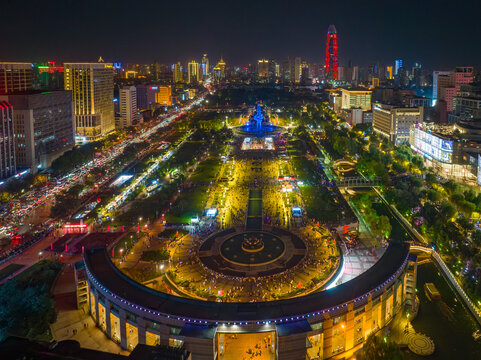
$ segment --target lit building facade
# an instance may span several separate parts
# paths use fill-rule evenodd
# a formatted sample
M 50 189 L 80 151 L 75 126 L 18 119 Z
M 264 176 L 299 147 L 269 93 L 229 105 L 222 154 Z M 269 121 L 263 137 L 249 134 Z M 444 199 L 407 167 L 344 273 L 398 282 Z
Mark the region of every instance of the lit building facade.
M 226 71 L 226 63 L 223 59 L 222 56 L 220 60 L 213 69 L 214 76 L 214 80 L 218 82 L 225 80 L 226 76 L 225 69 Z
M 389 141 L 397 145 L 409 142 L 410 132 L 411 126 L 423 122 L 423 107 L 410 108 L 404 107 L 397 107 L 392 105 L 380 104 L 375 103 L 373 107 L 373 130 L 377 133 L 389 139 Z
M 1 144 L 0 151 L 0 179 L 8 178 L 16 173 L 16 163 L 15 144 L 13 114 L 13 109 L 12 105 L 4 101 L 0 101 L 0 140 Z
M 71 90 L 73 94 L 73 99 L 75 126 L 76 131 L 75 136 L 76 143 L 84 143 L 97 140 L 115 128 L 115 123 L 113 97 L 114 93 L 114 71 L 112 63 L 64 63 L 64 82 L 65 90 Z
M 137 94 L 135 86 L 124 86 L 119 91 L 119 113 L 118 122 L 116 125 L 117 128 L 124 128 L 130 126 L 134 124 L 138 121 Z
M 47 90 L 59 90 L 64 88 L 64 66 L 57 66 L 55 62 L 47 62 L 49 63 L 35 65 L 35 68 L 38 72 L 39 88 Z
M 301 69 L 302 61 L 300 57 L 296 57 L 293 64 L 294 68 L 292 72 L 292 73 L 294 77 L 294 83 L 299 84 L 301 79 Z
M 0 62 L 0 94 L 6 94 L 20 92 L 29 91 L 33 89 L 33 69 L 34 65 L 30 63 Z
M 403 68 L 403 60 L 399 59 L 397 59 L 396 61 L 395 59 L 394 65 L 395 63 L 394 68 L 394 75 L 398 75 L 399 73 L 399 69 Z
M 188 83 L 190 84 L 199 82 L 201 78 L 200 75 L 199 63 L 195 62 L 197 61 L 192 60 L 192 61 L 188 63 Z
M 368 90 L 355 90 L 341 89 L 342 104 L 341 107 L 343 109 L 360 108 L 364 111 L 368 111 L 371 110 L 372 91 Z
M 45 169 L 51 166 L 53 161 L 67 151 L 72 149 L 75 144 L 74 135 L 74 126 L 72 108 L 72 91 L 63 91 L 43 92 L 37 91 L 18 94 L 0 96 L 0 100 L 6 100 L 14 107 L 14 117 L 13 115 L 16 152 L 16 163 L 18 168 L 30 168 L 31 173 L 35 173 L 40 169 Z
M 173 79 L 174 83 L 179 84 L 183 82 L 183 70 L 182 66 L 180 62 L 177 62 L 173 67 Z
M 204 54 L 202 58 L 201 65 L 202 75 L 204 76 L 208 76 L 210 72 L 209 67 L 209 60 L 207 56 L 207 54 Z
M 158 86 L 158 92 L 155 93 L 155 102 L 163 106 L 171 106 L 172 104 L 172 90 L 171 86 Z
M 237 349 L 227 347 L 228 338 L 234 336 L 254 344 L 259 340 L 269 338 L 267 351 L 276 359 L 290 360 L 307 359 L 323 359 L 347 357 L 360 348 L 369 334 L 378 332 L 388 325 L 397 313 L 403 310 L 411 311 L 414 307 L 417 269 L 415 259 L 409 256 L 409 245 L 391 243 L 379 261 L 365 272 L 352 280 L 337 286 L 335 291 L 324 291 L 291 299 L 253 303 L 240 303 L 218 302 L 181 298 L 156 291 L 135 282 L 116 269 L 103 249 L 87 250 L 84 254 L 84 262 L 75 266 L 75 278 L 77 282 L 77 304 L 91 315 L 97 325 L 109 338 L 118 343 L 124 349 L 133 349 L 137 344 L 183 346 L 197 360 L 217 359 L 225 357 L 237 358 Z
M 262 60 L 258 60 L 257 69 L 258 73 L 258 77 L 261 79 L 267 79 L 269 74 L 269 61 L 264 59 L 260 59 Z
M 478 129 L 477 141 L 470 139 L 471 135 L 465 136 L 466 128 L 460 127 L 456 125 L 444 126 L 429 124 L 416 124 L 411 127 L 409 143 L 412 149 L 424 157 L 425 166 L 434 168 L 441 175 L 448 178 L 461 179 L 476 179 L 478 162 L 471 159 L 478 160 L 478 157 L 481 152 L 481 129 Z M 469 133 L 473 132 L 470 128 Z

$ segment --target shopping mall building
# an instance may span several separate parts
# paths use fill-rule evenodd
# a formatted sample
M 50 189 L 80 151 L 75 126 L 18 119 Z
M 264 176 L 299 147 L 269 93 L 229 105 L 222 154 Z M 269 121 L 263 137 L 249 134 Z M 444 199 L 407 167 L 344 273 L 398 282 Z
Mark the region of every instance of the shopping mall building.
M 271 359 L 313 359 L 342 358 L 356 351 L 369 334 L 386 326 L 396 313 L 415 304 L 416 261 L 409 253 L 409 244 L 391 243 L 381 258 L 369 269 L 357 277 L 342 284 L 323 291 L 289 299 L 266 302 L 239 303 L 231 302 L 214 302 L 183 298 L 160 292 L 144 286 L 129 278 L 114 266 L 105 249 L 87 250 L 84 254 L 84 261 L 76 265 L 77 297 L 79 307 L 86 307 L 97 324 L 111 340 L 118 342 L 124 349 L 133 349 L 138 343 L 150 345 L 165 344 L 184 347 L 191 352 L 193 359 L 242 359 L 233 342 L 255 344 Z

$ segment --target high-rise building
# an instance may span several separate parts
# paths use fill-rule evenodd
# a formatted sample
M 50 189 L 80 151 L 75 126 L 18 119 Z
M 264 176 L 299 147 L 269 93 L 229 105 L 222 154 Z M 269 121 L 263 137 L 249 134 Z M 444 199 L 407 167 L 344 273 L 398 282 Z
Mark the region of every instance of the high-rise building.
M 222 57 L 221 58 L 220 60 L 213 69 L 214 75 L 214 80 L 218 82 L 224 80 L 226 76 L 225 72 L 226 66 L 226 64 Z
M 65 90 L 71 90 L 73 94 L 74 115 L 76 134 L 76 143 L 84 143 L 97 140 L 104 135 L 115 129 L 114 105 L 113 103 L 114 83 L 113 85 L 114 74 L 113 65 L 110 63 L 65 63 L 64 82 Z
M 394 79 L 393 70 L 393 66 L 387 66 L 386 69 L 386 78 L 390 80 Z
M 188 63 L 188 82 L 189 84 L 196 83 L 200 81 L 200 76 L 199 63 L 198 63 L 194 60 L 192 60 L 192 61 Z
M 150 70 L 151 76 L 155 81 L 159 81 L 160 77 L 160 72 L 161 74 L 160 68 L 160 64 L 155 60 L 151 67 L 151 72 Z
M 178 84 L 183 82 L 183 71 L 182 66 L 180 62 L 178 62 L 172 67 L 174 67 L 173 72 L 173 77 L 174 83 Z
M 208 76 L 209 74 L 209 60 L 207 56 L 207 54 L 204 54 L 202 58 L 201 66 L 202 70 L 202 75 L 204 76 Z
M 292 78 L 291 75 L 291 60 L 288 58 L 284 60 L 282 64 L 282 78 L 284 83 L 290 83 Z
M 294 60 L 294 68 L 292 73 L 290 73 L 294 75 L 294 83 L 298 84 L 300 83 L 301 75 L 301 62 L 302 62 L 300 57 L 296 57 Z
M 25 91 L 29 91 L 33 89 L 33 69 L 34 65 L 32 63 L 28 63 L 0 62 L 0 94 L 5 94 Z
M 338 52 L 337 35 L 337 31 L 334 25 L 330 25 L 328 29 L 327 35 L 326 46 L 326 60 L 325 75 L 327 79 L 331 79 L 336 80 L 338 75 Z
M 409 142 L 410 130 L 411 126 L 423 122 L 423 106 L 413 108 L 403 107 L 399 107 L 391 105 L 381 104 L 375 104 L 373 107 L 373 130 L 377 133 L 389 139 L 389 141 L 398 145 Z
M 394 61 L 394 75 L 398 75 L 399 69 L 402 68 L 403 68 L 403 61 L 400 59 L 398 59 Z
M 433 105 L 435 105 L 437 101 L 440 97 L 440 89 L 444 87 L 449 87 L 452 83 L 451 72 L 449 71 L 434 71 L 433 74 L 433 96 L 432 94 Z
M 14 110 L 13 114 L 16 154 L 16 163 L 18 168 L 30 168 L 32 173 L 36 173 L 38 169 L 45 169 L 51 166 L 53 161 L 67 151 L 72 149 L 75 144 L 74 135 L 74 126 L 72 110 L 72 91 L 63 91 L 42 92 L 38 90 L 27 92 L 0 96 L 0 101 L 5 100 L 13 106 Z
M 11 176 L 16 173 L 15 139 L 14 134 L 13 111 L 12 105 L 4 101 L 0 101 L 0 120 L 1 124 L 0 139 L 1 146 L 0 151 L 0 180 Z
M 258 77 L 261 79 L 267 79 L 269 74 L 269 60 L 263 59 L 259 60 L 258 61 L 257 67 L 258 73 Z
M 170 85 L 168 86 L 160 86 L 158 87 L 158 91 L 155 95 L 155 102 L 163 106 L 171 106 L 172 104 L 172 89 Z
M 138 119 L 137 97 L 136 90 L 136 86 L 124 86 L 119 91 L 119 114 L 118 121 L 116 127 L 121 129 L 132 125 L 136 123 Z

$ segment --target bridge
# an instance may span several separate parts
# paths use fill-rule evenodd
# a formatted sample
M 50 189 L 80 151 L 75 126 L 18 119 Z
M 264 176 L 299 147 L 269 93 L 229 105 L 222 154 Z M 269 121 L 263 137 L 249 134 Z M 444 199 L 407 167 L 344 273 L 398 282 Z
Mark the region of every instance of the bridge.
M 344 187 L 344 188 L 365 187 L 373 187 L 380 186 L 381 184 L 381 178 L 377 177 L 370 179 L 358 176 L 359 177 L 347 177 L 341 180 L 336 181 L 336 183 L 339 188 Z

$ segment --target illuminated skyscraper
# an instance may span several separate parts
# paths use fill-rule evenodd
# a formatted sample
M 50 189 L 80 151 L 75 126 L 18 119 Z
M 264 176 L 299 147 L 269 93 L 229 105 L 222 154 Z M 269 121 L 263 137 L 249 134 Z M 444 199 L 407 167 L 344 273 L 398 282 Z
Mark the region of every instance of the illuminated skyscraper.
M 330 25 L 328 29 L 326 45 L 326 71 L 325 69 L 326 78 L 336 80 L 338 76 L 338 50 L 337 37 L 337 33 L 336 29 L 334 25 Z
M 194 60 L 192 60 L 192 61 L 188 63 L 188 82 L 189 84 L 197 82 L 200 80 L 200 76 L 199 63 L 198 63 Z
M 225 72 L 226 64 L 222 57 L 221 58 L 221 59 L 216 65 L 213 69 L 214 75 L 214 80 L 219 81 L 224 80 L 225 78 Z
M 207 54 L 203 54 L 201 65 L 202 75 L 205 76 L 209 75 L 209 58 L 208 60 Z
M 386 69 L 386 78 L 390 80 L 392 80 L 394 78 L 393 75 L 393 66 L 387 66 Z
M 397 59 L 396 61 L 395 59 L 394 74 L 394 75 L 398 75 L 399 69 L 403 67 L 403 61 L 401 59 Z
M 182 83 L 183 81 L 183 79 L 182 66 L 180 62 L 177 62 L 174 66 L 173 73 L 173 77 L 174 83 Z
M 73 103 L 76 134 L 75 143 L 84 143 L 96 140 L 115 129 L 114 104 L 113 105 L 114 86 L 114 71 L 112 63 L 64 63 L 64 82 L 65 90 L 71 90 L 73 93 Z
M 137 97 L 136 86 L 125 86 L 120 89 L 119 94 L 119 104 L 120 116 L 116 125 L 117 128 L 124 128 L 132 125 L 136 123 L 138 119 Z
M 0 133 L 0 141 L 2 145 L 0 153 L 0 179 L 9 177 L 16 172 L 15 143 L 14 134 L 13 111 L 12 105 L 4 101 L 0 101 L 0 121 L 2 125 L 2 130 Z
M 258 60 L 258 77 L 264 79 L 268 77 L 269 69 L 269 61 L 264 59 L 260 59 L 262 60 Z
M 294 77 L 294 81 L 297 85 L 298 84 L 300 83 L 301 75 L 301 59 L 300 57 L 296 57 L 294 60 L 294 72 L 293 70 Z

